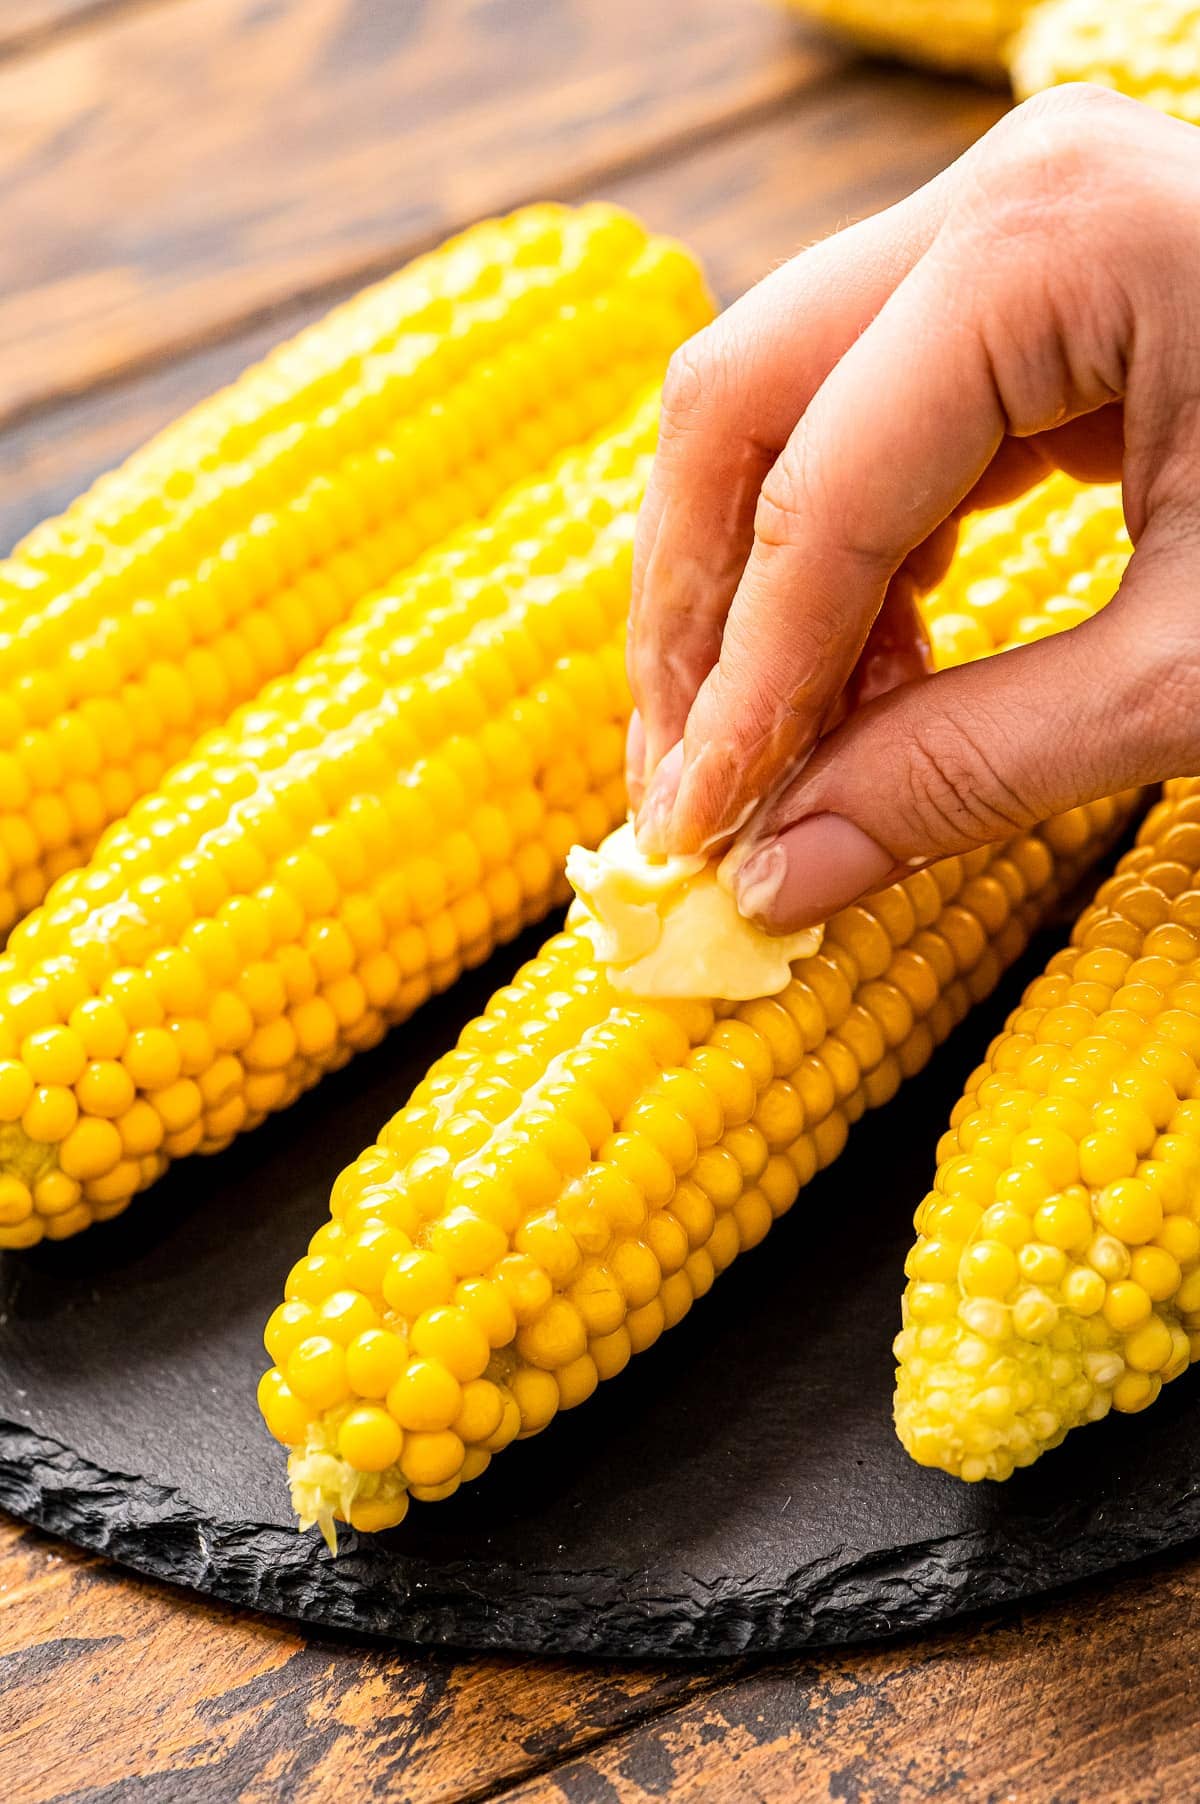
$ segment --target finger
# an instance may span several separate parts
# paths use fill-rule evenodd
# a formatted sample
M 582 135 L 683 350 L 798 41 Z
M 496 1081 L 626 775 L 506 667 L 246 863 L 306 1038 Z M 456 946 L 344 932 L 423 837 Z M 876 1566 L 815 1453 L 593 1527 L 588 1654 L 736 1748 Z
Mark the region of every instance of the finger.
M 625 766 L 626 785 L 630 807 L 635 810 L 640 804 L 644 790 L 645 748 L 645 736 L 640 713 L 635 709 L 632 713 L 627 731 Z
M 1084 482 L 1111 482 L 1121 477 L 1123 456 L 1123 406 L 1115 402 L 1079 418 L 1024 439 L 1005 438 L 979 480 L 954 511 L 959 520 L 969 513 L 1010 503 L 1058 469 Z
M 1057 636 L 911 684 L 859 711 L 821 745 L 799 779 L 765 811 L 737 874 L 739 906 L 776 931 L 791 930 L 826 918 L 838 908 L 934 859 L 1002 839 L 1080 803 L 1187 771 L 1200 760 L 1200 732 L 1194 698 L 1200 672 L 1191 617 L 1198 561 L 1184 534 L 1160 544 L 1147 539 L 1135 554 L 1119 597 L 1089 623 Z
M 630 673 L 634 694 L 645 722 L 647 770 L 652 769 L 681 732 L 697 688 L 718 657 L 724 620 L 752 542 L 754 514 L 762 482 L 820 383 L 930 242 L 945 210 L 950 172 L 889 211 L 848 228 L 773 272 L 677 354 L 665 385 L 658 449 L 639 519 L 635 547 L 630 634 Z
M 894 571 L 978 487 L 1006 436 L 1028 437 L 1107 404 L 1123 375 L 1126 310 L 1100 270 L 1066 280 L 1075 253 L 1049 235 L 1018 258 L 982 257 L 989 243 L 972 212 L 966 228 L 949 229 L 901 284 L 821 386 L 764 484 L 756 517 L 754 544 L 727 617 L 718 664 L 702 684 L 688 718 L 680 787 L 667 823 L 657 829 L 659 849 L 683 852 L 719 842 L 790 765 L 808 757 L 833 700 L 850 675 Z M 1048 310 L 1043 295 L 1061 272 L 1061 303 Z M 644 810 L 661 820 L 661 804 L 653 789 Z
M 872 625 L 866 644 L 844 693 L 848 713 L 904 684 L 927 675 L 932 669 L 929 640 L 917 602 L 918 586 L 908 571 L 900 571 L 892 581 L 880 611 Z

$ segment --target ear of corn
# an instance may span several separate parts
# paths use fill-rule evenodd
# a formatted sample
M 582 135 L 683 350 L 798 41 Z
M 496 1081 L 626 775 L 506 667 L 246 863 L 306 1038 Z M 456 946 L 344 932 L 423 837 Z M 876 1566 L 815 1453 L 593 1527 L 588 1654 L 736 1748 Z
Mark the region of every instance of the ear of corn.
M 54 876 L 84 861 L 104 827 L 153 786 L 203 732 L 303 655 L 365 595 L 461 522 L 486 511 L 506 488 L 612 419 L 661 368 L 674 345 L 709 315 L 695 263 L 612 207 L 537 207 L 475 228 L 332 314 L 176 424 L 29 537 L 0 566 L 0 935 L 41 900 Z
M 1021 951 L 1035 922 L 1106 844 L 1129 807 L 1129 799 L 1096 804 L 998 848 L 947 861 L 834 918 L 819 955 L 796 963 L 793 981 L 776 999 L 742 1004 L 633 1004 L 610 988 L 583 933 L 559 934 L 494 1000 L 333 1189 L 331 1221 L 316 1233 L 265 1333 L 272 1366 L 259 1390 L 269 1428 L 289 1449 L 297 1514 L 330 1534 L 335 1517 L 369 1530 L 399 1523 L 411 1497 L 439 1499 L 482 1471 L 494 1452 L 580 1402 L 681 1317 L 739 1252 L 757 1243 L 817 1169 L 836 1157 L 855 1118 L 887 1100 Z M 1098 501 L 1062 479 L 1019 504 L 1023 527 L 1041 537 L 1043 599 L 1061 596 L 1068 571 L 1089 556 L 1097 572 L 1087 598 L 1101 606 L 1116 583 L 1121 552 L 1094 530 Z M 965 538 L 966 584 L 951 576 L 930 603 L 932 617 L 968 616 L 978 602 L 993 634 L 1036 614 L 1035 578 L 1015 550 L 992 543 L 990 565 L 1015 589 L 1006 606 L 970 562 L 992 531 L 980 521 Z
M 1010 78 L 1018 99 L 1069 82 L 1092 82 L 1126 94 L 1193 123 L 1200 124 L 1200 5 L 1197 0 L 894 0 L 786 0 L 792 9 L 822 22 L 872 52 L 994 80 Z
M 268 687 L 110 830 L 89 866 L 60 878 L 45 905 L 18 925 L 0 962 L 0 1244 L 27 1245 L 115 1213 L 181 1153 L 217 1149 L 350 1057 L 565 894 L 562 866 L 572 841 L 596 842 L 623 813 L 623 734 L 629 708 L 622 649 L 633 525 L 654 442 L 657 400 L 653 390 L 625 422 L 512 496 L 484 525 L 465 529 L 368 602 L 293 674 Z
M 900 1337 L 896 1419 L 902 1442 L 917 1460 L 970 1480 L 1007 1477 L 1085 1423 L 1147 1406 L 1200 1352 L 1200 779 L 1169 782 L 1131 850 L 1079 920 L 1070 943 L 1033 984 L 971 1079 L 941 1143 L 935 1188 L 919 1208 Z
M 1009 50 L 1014 89 L 1020 97 L 1067 82 L 1088 81 L 1117 90 L 1195 124 L 1200 124 L 1200 4 L 1195 0 L 1048 0 L 1034 8 Z
M 954 561 L 942 583 L 921 603 L 936 667 L 947 668 L 1084 623 L 1115 594 L 1132 551 L 1124 521 L 1119 484 L 1085 486 L 1058 472 L 1012 504 L 970 517 L 963 527 Z
M 1017 955 L 1042 912 L 1109 840 L 1125 806 L 1098 803 L 994 850 L 944 862 L 833 918 L 821 953 L 797 963 L 792 983 L 774 999 L 731 1006 L 699 1002 L 632 1005 L 610 989 L 583 934 L 559 934 L 493 1001 L 333 1189 L 332 1217 L 294 1269 L 264 1338 L 275 1365 L 263 1379 L 259 1398 L 270 1430 L 290 1447 L 294 1501 L 303 1524 L 341 1519 L 368 1530 L 400 1522 L 411 1496 L 436 1500 L 484 1470 L 494 1452 L 577 1404 L 680 1319 L 740 1252 L 757 1244 L 815 1172 L 835 1158 L 859 1114 L 888 1100 Z
M 994 79 L 1003 79 L 1007 41 L 1035 0 L 787 0 L 793 9 L 826 25 L 874 53 Z

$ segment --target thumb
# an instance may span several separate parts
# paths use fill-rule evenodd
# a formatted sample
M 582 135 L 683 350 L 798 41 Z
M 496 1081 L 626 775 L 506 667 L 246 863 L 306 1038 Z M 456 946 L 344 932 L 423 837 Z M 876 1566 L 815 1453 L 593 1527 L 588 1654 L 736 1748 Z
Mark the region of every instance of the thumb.
M 763 809 L 745 836 L 734 878 L 741 911 L 779 933 L 823 921 L 838 909 L 934 860 L 1003 839 L 1087 801 L 1200 768 L 1200 629 L 1193 614 L 1199 562 L 1186 530 L 1173 538 L 1149 530 L 1129 566 L 1118 596 L 1092 620 L 1056 636 L 907 684 L 857 710 L 822 742 L 799 776 Z

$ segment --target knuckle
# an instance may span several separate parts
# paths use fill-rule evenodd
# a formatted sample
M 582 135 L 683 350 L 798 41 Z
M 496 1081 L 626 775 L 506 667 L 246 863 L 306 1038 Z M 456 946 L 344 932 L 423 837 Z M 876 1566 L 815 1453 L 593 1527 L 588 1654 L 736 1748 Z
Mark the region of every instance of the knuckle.
M 795 475 L 795 458 L 782 455 L 771 467 L 761 487 L 755 509 L 754 524 L 755 539 L 763 548 L 772 549 L 795 544 L 800 536 L 803 518 L 811 512 L 805 491 L 807 485 Z
M 664 435 L 686 429 L 703 409 L 719 382 L 722 363 L 714 325 L 703 328 L 675 350 L 667 364 L 662 393 L 662 431 Z
M 1065 210 L 1077 206 L 1081 195 L 1110 193 L 1114 158 L 1121 155 L 1122 129 L 1129 121 L 1113 122 L 1112 109 L 1133 104 L 1103 88 L 1080 84 L 1047 91 L 1024 102 L 986 140 L 976 167 L 976 179 L 991 229 L 1012 237 L 1038 235 L 1053 228 Z
M 876 523 L 876 510 L 856 505 L 861 497 L 848 493 L 827 471 L 820 456 L 814 453 L 802 423 L 768 471 L 759 493 L 754 525 L 756 542 L 767 550 L 800 546 L 818 529 L 823 557 L 836 556 L 873 581 L 884 580 L 898 566 L 909 547 L 872 530 Z
M 974 731 L 955 720 L 916 726 L 907 745 L 899 798 L 900 813 L 914 842 L 949 851 L 1002 838 L 1022 829 L 1038 815 L 1004 777 L 994 755 Z

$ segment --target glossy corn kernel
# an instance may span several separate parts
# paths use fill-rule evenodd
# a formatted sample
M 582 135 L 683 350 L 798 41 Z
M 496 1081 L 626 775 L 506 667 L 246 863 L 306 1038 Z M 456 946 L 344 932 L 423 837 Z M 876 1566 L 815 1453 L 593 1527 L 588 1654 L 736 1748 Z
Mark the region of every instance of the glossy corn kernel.
M 654 444 L 658 394 L 653 388 L 622 423 L 512 494 L 483 524 L 464 528 L 363 604 L 296 672 L 267 687 L 110 829 L 89 865 L 60 879 L 43 905 L 15 928 L 0 967 L 0 1246 L 25 1246 L 116 1214 L 176 1156 L 219 1148 L 306 1089 L 566 895 L 562 866 L 573 841 L 597 842 L 624 813 L 623 739 L 629 704 L 622 652 L 634 521 Z M 454 1242 L 481 1258 L 491 1247 L 486 1225 L 459 1224 Z
M 1126 804 L 1099 802 L 998 848 L 943 862 L 834 917 L 818 955 L 796 963 L 792 983 L 774 999 L 739 1004 L 635 1004 L 613 991 L 570 921 L 489 1005 L 333 1189 L 331 1218 L 293 1269 L 265 1340 L 274 1364 L 259 1393 L 267 1425 L 292 1451 L 290 1470 L 298 1517 L 331 1535 L 335 1518 L 366 1530 L 399 1523 L 411 1497 L 436 1500 L 484 1470 L 493 1453 L 580 1403 L 681 1318 L 740 1252 L 757 1244 L 817 1170 L 835 1158 L 860 1113 L 887 1100 L 1021 951 L 1036 920 L 1111 838 Z M 1004 1244 L 979 1260 L 973 1278 L 987 1306 L 1016 1266 Z M 936 1270 L 923 1282 L 935 1314 L 952 1275 Z M 361 1334 L 342 1353 L 335 1327 Z
M 1070 1428 L 1145 1406 L 1200 1353 L 1200 779 L 1169 782 L 1129 853 L 1076 924 L 1071 943 L 1033 984 L 969 1083 L 941 1145 L 935 1187 L 918 1211 L 900 1336 L 896 1418 L 901 1439 L 915 1459 L 969 1480 L 1006 1477 L 1061 1441 Z
M 1084 485 L 1058 472 L 1012 503 L 972 516 L 963 527 L 955 559 L 945 579 L 920 604 L 939 669 L 965 663 L 1007 646 L 1030 642 L 1086 621 L 1114 596 L 1132 551 L 1121 506 L 1120 485 Z
M 793 9 L 830 27 L 871 52 L 995 80 L 1004 77 L 1006 43 L 1035 0 L 787 0 Z
M 1014 86 L 1020 97 L 1066 82 L 1088 81 L 1120 91 L 1192 123 L 1200 124 L 1200 4 L 1193 0 L 1091 0 L 1047 0 L 1033 9 L 1008 52 Z
M 84 861 L 104 828 L 154 785 L 203 733 L 306 653 L 368 593 L 460 523 L 484 513 L 508 487 L 612 420 L 661 369 L 672 348 L 709 316 L 702 280 L 692 260 L 612 207 L 593 204 L 576 210 L 542 205 L 477 227 L 331 314 L 165 432 L 58 516 L 35 529 L 0 567 L 0 936 L 42 899 L 54 877 Z

